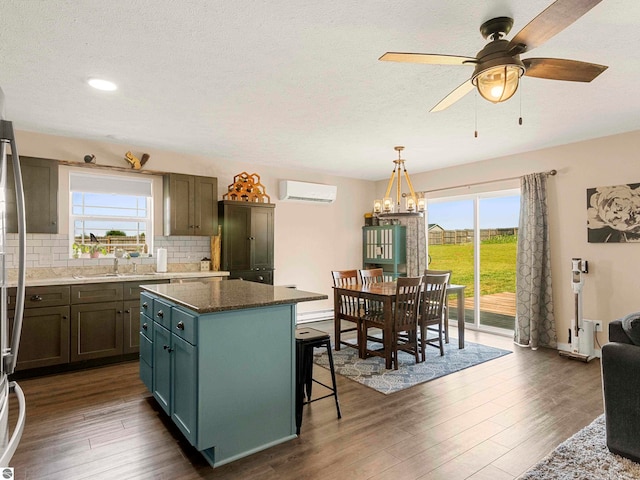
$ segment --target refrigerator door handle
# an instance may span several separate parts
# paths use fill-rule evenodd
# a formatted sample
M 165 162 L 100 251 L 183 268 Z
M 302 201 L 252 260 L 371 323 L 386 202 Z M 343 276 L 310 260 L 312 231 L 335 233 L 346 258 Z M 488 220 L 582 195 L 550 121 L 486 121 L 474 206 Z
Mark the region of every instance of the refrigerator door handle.
M 6 358 L 5 373 L 9 375 L 15 372 L 22 329 L 23 315 L 25 300 L 26 266 L 26 217 L 25 210 L 24 191 L 19 157 L 15 140 L 12 123 L 4 121 L 5 133 L 9 133 L 12 154 L 17 210 L 19 247 L 18 276 L 14 323 L 10 347 L 10 353 Z
M 26 419 L 26 403 L 24 394 L 19 385 L 15 382 L 10 382 L 9 387 L 10 391 L 16 394 L 19 408 L 19 414 L 14 431 L 0 458 L 0 467 L 4 467 L 7 466 L 16 450 L 22 436 Z M 7 401 L 4 406 L 4 408 L 9 408 L 9 402 Z

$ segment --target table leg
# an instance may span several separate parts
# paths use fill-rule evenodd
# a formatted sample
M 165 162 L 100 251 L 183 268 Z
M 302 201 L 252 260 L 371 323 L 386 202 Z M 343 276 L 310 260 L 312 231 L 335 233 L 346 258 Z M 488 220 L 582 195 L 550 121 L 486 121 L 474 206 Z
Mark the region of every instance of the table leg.
M 465 314 L 464 309 L 464 289 L 462 289 L 457 292 L 457 304 L 458 326 L 458 333 L 459 349 L 463 349 L 464 347 Z
M 445 299 L 444 320 L 444 325 L 445 343 L 449 343 L 449 307 L 448 294 L 445 294 Z
M 364 321 L 362 317 L 364 315 L 365 311 L 364 307 L 361 308 L 361 299 L 359 294 L 356 300 L 358 306 L 357 311 L 359 319 L 357 326 L 357 330 L 358 352 L 359 358 L 363 359 L 367 359 L 366 348 L 366 332 L 364 328 Z
M 391 301 L 389 298 L 385 298 L 383 307 L 384 317 L 384 342 L 383 346 L 385 353 L 385 368 L 389 369 L 393 368 L 392 359 L 392 344 L 394 327 L 393 322 L 394 318 L 393 314 Z

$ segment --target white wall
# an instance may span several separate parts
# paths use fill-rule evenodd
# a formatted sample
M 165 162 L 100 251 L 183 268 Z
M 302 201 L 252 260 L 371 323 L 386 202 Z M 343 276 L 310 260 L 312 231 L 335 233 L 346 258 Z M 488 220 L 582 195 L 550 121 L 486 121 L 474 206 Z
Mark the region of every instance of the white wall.
M 303 303 L 297 308 L 300 313 L 331 309 L 333 305 L 330 270 L 356 268 L 361 265 L 361 229 L 364 213 L 371 210 L 374 182 L 331 176 L 312 171 L 300 171 L 275 167 L 268 167 L 252 163 L 250 159 L 242 163 L 190 154 L 139 148 L 134 146 L 61 137 L 22 131 L 18 131 L 16 135 L 20 155 L 78 162 L 82 162 L 85 154 L 94 154 L 98 164 L 125 167 L 129 167 L 123 156 L 129 149 L 138 157 L 147 152 L 151 157 L 143 169 L 164 172 L 173 172 L 217 177 L 220 200 L 235 176 L 243 171 L 259 174 L 272 203 L 276 203 L 275 216 L 275 271 L 274 284 L 279 285 L 295 284 L 299 289 L 327 294 L 330 298 L 325 301 Z M 281 202 L 278 198 L 278 182 L 281 178 L 338 185 L 337 199 L 332 205 L 296 202 Z M 162 234 L 160 225 L 156 235 Z
M 552 280 L 558 338 L 559 343 L 567 343 L 567 333 L 574 315 L 573 296 L 571 288 L 571 258 L 580 257 L 589 261 L 590 273 L 586 275 L 583 293 L 583 318 L 608 322 L 631 312 L 640 311 L 640 297 L 638 275 L 640 264 L 640 244 L 599 244 L 587 242 L 586 188 L 640 182 L 640 164 L 638 157 L 640 142 L 640 130 L 628 133 L 612 136 L 434 171 L 410 175 L 416 190 L 429 190 L 520 176 L 525 174 L 556 169 L 559 174 L 548 178 L 548 204 L 550 215 L 550 239 L 552 247 Z M 458 188 L 453 193 L 459 194 L 513 187 L 513 180 L 474 188 Z M 382 195 L 386 186 L 386 180 L 376 183 L 376 195 Z M 597 336 L 601 343 L 608 339 L 606 332 Z

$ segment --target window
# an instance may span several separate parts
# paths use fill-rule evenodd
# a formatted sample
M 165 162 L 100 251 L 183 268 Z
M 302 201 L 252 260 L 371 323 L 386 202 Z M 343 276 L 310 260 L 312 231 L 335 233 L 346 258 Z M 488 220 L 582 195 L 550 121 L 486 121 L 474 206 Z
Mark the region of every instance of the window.
M 152 178 L 133 179 L 125 176 L 115 176 L 70 172 L 70 249 L 73 256 L 97 251 L 103 254 L 114 253 L 117 248 L 130 253 L 148 251 L 152 251 Z

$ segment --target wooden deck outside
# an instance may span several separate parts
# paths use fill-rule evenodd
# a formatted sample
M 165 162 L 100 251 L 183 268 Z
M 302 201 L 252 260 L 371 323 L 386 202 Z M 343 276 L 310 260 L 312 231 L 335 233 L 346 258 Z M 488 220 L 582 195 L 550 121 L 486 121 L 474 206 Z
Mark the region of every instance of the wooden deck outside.
M 497 327 L 510 330 L 514 330 L 516 310 L 516 297 L 515 293 L 508 292 L 496 293 L 498 294 L 482 295 L 480 298 L 480 304 L 481 316 L 480 323 L 483 325 Z M 473 323 L 474 299 L 471 297 L 465 297 L 465 323 Z M 449 303 L 452 317 L 457 319 L 457 315 L 454 298 L 450 298 Z
M 480 309 L 484 312 L 495 313 L 515 317 L 516 313 L 516 297 L 515 293 L 507 292 L 487 295 L 482 295 L 480 298 Z M 473 309 L 473 298 L 465 299 L 465 308 Z

